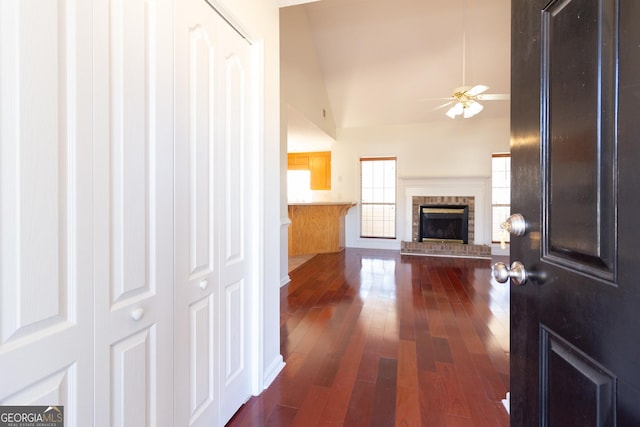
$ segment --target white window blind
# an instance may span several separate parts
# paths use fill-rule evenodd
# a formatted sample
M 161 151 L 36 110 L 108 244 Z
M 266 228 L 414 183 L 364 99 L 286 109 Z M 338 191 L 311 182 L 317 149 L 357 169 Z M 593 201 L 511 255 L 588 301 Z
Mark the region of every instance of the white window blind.
M 500 225 L 509 217 L 511 209 L 510 200 L 510 185 L 511 177 L 510 154 L 506 153 L 492 154 L 492 241 L 495 243 L 500 242 L 501 238 L 505 239 L 505 242 L 509 242 L 509 234 L 501 230 Z
M 360 158 L 361 184 L 360 198 L 361 226 L 361 237 L 374 238 L 396 238 L 396 157 L 381 157 L 379 158 Z

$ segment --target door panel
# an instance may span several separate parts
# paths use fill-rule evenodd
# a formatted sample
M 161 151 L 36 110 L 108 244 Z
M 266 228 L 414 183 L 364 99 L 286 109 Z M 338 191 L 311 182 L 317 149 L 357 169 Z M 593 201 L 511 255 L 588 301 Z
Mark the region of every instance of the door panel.
M 188 78 L 188 101 L 188 121 L 182 124 L 188 128 L 189 158 L 189 229 L 191 281 L 214 273 L 213 261 L 215 256 L 214 239 L 214 225 L 217 221 L 217 215 L 214 209 L 214 199 L 215 171 L 213 162 L 215 157 L 214 144 L 216 125 L 214 121 L 214 105 L 217 89 L 213 79 L 216 75 L 215 64 L 215 50 L 212 44 L 210 31 L 201 26 L 196 26 L 188 29 Z
M 526 285 L 511 287 L 511 425 L 588 426 L 639 425 L 640 373 L 637 365 L 640 343 L 636 338 L 640 333 L 640 283 L 636 277 L 640 260 L 637 244 L 640 231 L 637 220 L 640 179 L 637 162 L 640 157 L 640 121 L 635 117 L 640 106 L 640 60 L 636 50 L 640 42 L 640 30 L 636 23 L 640 15 L 640 5 L 633 1 L 602 0 L 596 3 L 584 0 L 542 1 L 515 0 L 512 4 L 512 120 L 511 135 L 512 163 L 512 210 L 523 214 L 527 222 L 527 234 L 511 238 L 511 259 L 521 261 L 530 273 Z
M 249 248 L 251 239 L 249 208 L 251 204 L 251 194 L 245 184 L 250 181 L 253 171 L 250 165 L 251 154 L 250 145 L 252 138 L 252 118 L 251 53 L 250 45 L 228 25 L 221 25 L 219 29 L 219 38 L 226 41 L 220 48 L 224 62 L 222 79 L 224 83 L 223 101 L 224 109 L 221 113 L 224 119 L 225 126 L 221 135 L 224 149 L 224 212 L 221 224 L 224 244 L 224 261 L 221 266 L 221 282 L 224 298 L 220 305 L 222 325 L 221 371 L 224 375 L 220 385 L 222 422 L 226 422 L 249 397 L 251 386 L 250 382 L 249 351 L 251 334 L 249 321 L 250 293 L 247 287 L 252 280 Z
M 159 424 L 155 421 L 156 414 L 151 411 L 156 404 L 155 391 L 152 386 L 153 366 L 158 359 L 156 330 L 154 326 L 140 330 L 111 345 L 111 368 L 112 384 L 111 389 L 113 398 L 111 422 L 113 425 L 134 427 Z
M 544 394 L 541 401 L 543 418 L 545 425 L 569 426 L 574 425 L 610 425 L 615 418 L 615 395 L 616 377 L 599 364 L 570 343 L 543 327 L 541 331 L 541 386 Z M 566 402 L 581 402 L 581 405 L 567 405 Z
M 217 346 L 215 345 L 214 316 L 216 309 L 215 293 L 208 293 L 206 297 L 198 299 L 190 304 L 188 322 L 189 331 L 188 364 L 180 363 L 180 368 L 189 367 L 188 373 L 184 371 L 177 372 L 182 379 L 176 379 L 177 384 L 188 383 L 190 386 L 188 403 L 182 396 L 176 395 L 176 402 L 180 403 L 181 407 L 175 409 L 179 416 L 187 409 L 191 420 L 195 420 L 209 416 L 215 416 L 215 408 L 217 392 L 215 388 L 215 379 L 217 375 Z
M 91 68 L 91 51 L 83 41 L 91 38 L 91 25 L 83 20 L 92 11 L 89 2 L 66 1 L 46 2 L 8 0 L 0 3 L 0 170 L 0 358 L 0 405 L 31 404 L 64 405 L 67 425 L 85 425 L 93 421 L 92 338 L 92 302 L 92 252 L 91 215 L 92 209 L 91 80 L 82 72 Z
M 584 0 L 573 0 L 568 2 L 553 2 L 543 10 L 542 25 L 542 87 L 546 97 L 543 101 L 541 137 L 545 177 L 543 221 L 545 225 L 543 247 L 544 259 L 610 280 L 614 278 L 614 255 L 616 244 L 614 195 L 616 191 L 616 178 L 613 172 L 615 145 L 615 71 L 612 64 L 616 63 L 616 19 L 614 1 L 592 2 Z
M 173 396 L 171 375 L 173 326 L 172 321 L 173 158 L 172 145 L 172 62 L 171 33 L 172 1 L 114 0 L 97 4 L 94 15 L 95 89 L 96 193 L 96 286 L 95 319 L 96 401 L 105 403 L 96 406 L 96 420 L 107 425 L 171 425 Z
M 215 134 L 216 124 L 213 117 L 216 112 L 214 107 L 217 90 L 214 78 L 217 76 L 215 50 L 212 44 L 210 28 L 197 26 L 189 29 L 189 115 L 190 173 L 188 212 L 191 226 L 189 237 L 191 271 L 186 289 L 181 288 L 184 282 L 178 284 L 181 295 L 191 300 L 189 304 L 189 377 L 184 377 L 191 385 L 190 390 L 189 415 L 192 421 L 216 412 L 217 394 L 215 387 L 217 368 L 218 337 L 216 330 L 219 294 L 215 288 L 218 263 L 213 261 L 218 257 L 215 243 L 218 239 L 215 227 L 218 217 L 215 200 L 216 170 Z
M 219 264 L 218 231 L 219 205 L 216 201 L 215 189 L 218 182 L 219 152 L 216 131 L 220 120 L 216 117 L 218 88 L 216 81 L 218 73 L 215 20 L 202 19 L 214 13 L 203 0 L 192 0 L 176 11 L 176 95 L 175 118 L 176 125 L 175 146 L 176 159 L 175 198 L 175 364 L 174 372 L 176 392 L 174 400 L 176 423 L 182 425 L 217 425 L 219 414 L 218 382 L 219 350 L 219 293 L 218 289 Z
M 251 153 L 247 151 L 252 137 L 251 126 L 252 89 L 250 83 L 251 50 L 249 44 L 204 0 L 191 0 L 176 11 L 176 102 L 175 113 L 176 133 L 175 142 L 176 164 L 175 233 L 175 293 L 176 342 L 175 346 L 176 422 L 181 425 L 224 425 L 250 395 L 249 346 L 250 334 L 248 286 L 252 279 L 248 253 L 251 223 L 248 211 L 250 193 L 245 184 L 253 173 L 249 165 Z
M 67 88 L 72 89 L 76 83 L 67 69 L 73 59 L 64 50 L 65 39 L 58 41 L 58 32 L 74 18 L 65 13 L 63 8 L 53 4 L 43 9 L 22 7 L 15 2 L 3 5 L 3 18 L 19 20 L 3 30 L 3 55 L 3 63 L 12 62 L 15 67 L 3 66 L 3 88 L 7 88 L 13 83 L 19 86 L 10 90 L 3 105 L 3 112 L 2 217 L 8 221 L 2 235 L 4 257 L 15 257 L 15 262 L 4 262 L 3 267 L 3 283 L 6 289 L 2 301 L 2 343 L 54 327 L 68 326 L 69 316 L 68 301 L 73 279 L 64 260 L 72 254 L 74 226 L 71 208 L 79 196 L 69 182 L 75 178 L 75 162 L 72 157 L 78 150 L 76 141 L 65 139 L 66 135 L 75 136 L 76 122 L 69 112 L 77 109 L 76 100 L 68 97 Z M 41 14 L 42 31 L 37 32 L 26 31 L 20 26 Z M 31 43 L 39 47 L 36 51 L 30 50 L 24 55 L 17 52 Z M 39 68 L 52 69 L 48 77 L 39 77 Z M 39 127 L 31 125 L 36 116 L 39 120 Z M 9 40 L 16 40 L 16 46 L 9 46 Z M 16 229 L 10 229 L 9 224 L 17 224 Z

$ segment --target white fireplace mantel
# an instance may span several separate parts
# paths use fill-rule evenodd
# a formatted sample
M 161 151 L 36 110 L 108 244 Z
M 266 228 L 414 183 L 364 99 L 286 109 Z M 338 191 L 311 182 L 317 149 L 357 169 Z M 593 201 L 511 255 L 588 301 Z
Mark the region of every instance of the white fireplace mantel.
M 412 233 L 412 197 L 417 196 L 443 196 L 474 197 L 475 209 L 475 244 L 491 245 L 491 177 L 409 177 L 398 177 L 399 187 L 398 194 L 403 196 L 403 202 L 399 204 L 399 217 L 405 220 L 400 222 L 403 226 L 399 237 L 405 241 L 411 241 Z

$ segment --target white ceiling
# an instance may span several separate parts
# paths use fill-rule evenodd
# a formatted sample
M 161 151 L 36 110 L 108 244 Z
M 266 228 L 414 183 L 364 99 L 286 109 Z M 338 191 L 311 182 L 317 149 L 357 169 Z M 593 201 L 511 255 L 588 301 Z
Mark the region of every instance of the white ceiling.
M 444 103 L 457 86 L 483 84 L 490 87 L 487 93 L 508 94 L 510 89 L 510 0 L 325 0 L 308 2 L 304 0 L 279 0 L 281 6 L 304 3 L 298 6 L 306 9 L 335 122 L 338 128 L 422 123 L 443 120 L 452 120 L 445 115 L 446 109 L 432 110 Z M 454 120 L 477 120 L 509 116 L 509 101 L 483 101 L 485 109 L 475 118 Z

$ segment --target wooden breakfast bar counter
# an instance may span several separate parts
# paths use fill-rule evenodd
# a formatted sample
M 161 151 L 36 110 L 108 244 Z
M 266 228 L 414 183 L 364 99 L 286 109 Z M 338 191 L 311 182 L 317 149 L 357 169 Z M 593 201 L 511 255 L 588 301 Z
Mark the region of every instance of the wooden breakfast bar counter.
M 338 252 L 344 249 L 345 241 L 344 218 L 348 210 L 357 204 L 354 202 L 321 202 L 317 203 L 292 203 L 288 205 L 288 215 L 291 222 L 288 231 L 288 241 L 289 255 L 297 255 Z

